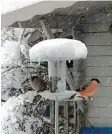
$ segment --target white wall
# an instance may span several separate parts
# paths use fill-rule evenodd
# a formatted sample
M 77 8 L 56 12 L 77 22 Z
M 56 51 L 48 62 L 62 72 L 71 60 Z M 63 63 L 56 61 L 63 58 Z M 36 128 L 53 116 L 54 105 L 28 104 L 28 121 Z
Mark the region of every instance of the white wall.
M 91 123 L 95 126 L 99 127 L 102 126 L 107 127 L 111 126 L 112 128 L 112 34 L 108 33 L 109 25 L 112 24 L 112 13 L 108 13 L 104 14 L 105 13 L 99 13 L 101 14 L 96 14 L 91 16 L 87 16 L 82 24 L 84 24 L 83 27 L 83 32 L 84 32 L 82 36 L 86 45 L 87 45 L 88 51 L 87 63 L 86 78 L 86 79 L 90 80 L 88 79 L 95 77 L 100 79 L 102 83 L 103 84 L 99 87 L 95 97 L 94 96 L 94 100 L 90 102 L 89 107 L 88 118 Z

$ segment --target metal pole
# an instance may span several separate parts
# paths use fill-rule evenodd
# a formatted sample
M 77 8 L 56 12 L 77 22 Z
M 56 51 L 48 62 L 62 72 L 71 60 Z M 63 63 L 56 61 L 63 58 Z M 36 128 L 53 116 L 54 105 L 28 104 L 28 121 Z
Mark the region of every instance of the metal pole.
M 55 104 L 55 134 L 58 134 L 58 115 L 59 111 L 58 113 L 59 107 L 58 97 L 56 97 Z
M 64 119 L 65 117 L 64 122 L 64 132 L 66 132 L 66 134 L 69 134 L 69 124 L 68 111 L 68 104 L 69 104 L 66 100 L 64 103 Z

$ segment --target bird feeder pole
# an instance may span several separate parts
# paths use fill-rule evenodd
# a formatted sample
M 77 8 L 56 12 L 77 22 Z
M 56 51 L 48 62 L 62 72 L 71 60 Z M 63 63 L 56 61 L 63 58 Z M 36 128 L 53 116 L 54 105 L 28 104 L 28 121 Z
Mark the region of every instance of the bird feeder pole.
M 55 134 L 58 134 L 58 112 L 59 114 L 58 110 L 59 106 L 58 97 L 56 97 L 55 106 Z

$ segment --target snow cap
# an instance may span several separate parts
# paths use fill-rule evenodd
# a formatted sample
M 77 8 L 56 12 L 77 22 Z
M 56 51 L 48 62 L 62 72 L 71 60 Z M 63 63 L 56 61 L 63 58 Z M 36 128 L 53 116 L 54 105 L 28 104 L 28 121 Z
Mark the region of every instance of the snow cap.
M 57 38 L 58 39 L 51 39 L 42 41 L 32 47 L 29 51 L 30 60 L 33 62 L 40 61 L 55 61 L 66 60 L 81 59 L 85 59 L 87 56 L 87 49 L 85 45 L 85 44 L 78 40 Z

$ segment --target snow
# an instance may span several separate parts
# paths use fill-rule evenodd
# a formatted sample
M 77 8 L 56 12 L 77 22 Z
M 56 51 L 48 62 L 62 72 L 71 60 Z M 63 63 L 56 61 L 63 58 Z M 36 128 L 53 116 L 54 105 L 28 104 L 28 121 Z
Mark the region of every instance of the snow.
M 66 61 L 56 61 L 58 62 L 53 61 L 49 61 L 48 63 L 49 69 L 48 67 L 48 72 L 50 77 L 60 77 L 63 78 L 61 77 L 65 78 L 66 76 Z
M 75 91 L 70 91 L 66 90 L 63 92 L 59 92 L 58 90 L 56 91 L 58 92 L 52 93 L 48 90 L 46 90 L 46 91 L 39 93 L 42 97 L 50 100 L 54 100 L 57 101 L 55 100 L 62 101 L 78 101 L 83 100 L 83 98 L 86 100 L 91 100 L 87 97 L 84 97 L 80 95 L 81 94 Z M 74 98 L 72 99 L 68 99 L 73 95 L 76 94 Z
M 46 91 L 39 93 L 41 96 L 47 99 L 53 100 L 57 100 L 58 98 L 58 101 L 68 99 L 73 95 L 77 92 L 75 91 L 67 91 L 67 90 L 64 92 L 57 93 L 59 92 L 55 93 L 51 93 L 51 92 L 46 90 Z
M 66 60 L 81 59 L 79 58 L 85 59 L 87 56 L 87 49 L 84 43 L 81 42 L 81 41 L 69 39 L 63 39 L 59 38 L 57 39 L 51 39 L 43 41 L 40 42 L 32 47 L 29 51 L 30 60 L 33 62 L 36 61 L 53 61 Z
M 8 100 L 9 96 L 12 95 L 12 90 L 13 88 L 15 93 L 16 91 L 17 93 L 18 89 L 21 89 L 21 63 L 22 65 L 21 61 L 20 50 L 20 46 L 18 42 L 16 41 L 12 41 L 6 40 L 3 45 L 1 49 L 1 67 L 2 65 L 1 74 L 2 74 L 1 77 L 2 81 L 1 86 L 2 87 L 1 91 L 2 97 L 4 100 Z
M 10 96 L 14 96 L 15 95 L 17 96 L 22 93 L 26 92 L 26 89 L 23 89 L 24 85 L 22 83 L 28 78 L 29 74 L 28 69 L 27 69 L 25 64 L 21 62 L 25 62 L 25 57 L 28 58 L 29 52 L 29 50 L 27 42 L 28 37 L 26 38 L 24 38 L 24 35 L 22 41 L 20 40 L 24 29 L 22 28 L 15 28 L 10 27 L 6 28 L 3 28 L 2 31 L 2 36 L 1 34 L 2 39 L 3 43 L 2 41 L 1 53 L 0 53 L 2 58 L 1 59 L 1 66 L 2 64 L 1 73 L 2 74 L 1 77 L 2 81 L 1 86 L 2 86 L 1 90 L 2 98 L 3 99 L 7 101 Z M 32 30 L 30 29 L 25 29 L 25 32 L 28 31 Z M 14 36 L 14 40 L 13 38 Z
M 22 131 L 15 131 L 11 134 L 29 134 Z
M 11 64 L 15 65 L 13 64 L 20 65 L 20 46 L 18 42 L 14 41 L 7 41 L 9 40 L 5 41 L 6 42 L 2 45 L 4 45 L 1 49 L 1 58 L 2 56 L 1 61 L 1 65 L 6 66 L 10 65 Z
M 1 13 L 4 14 L 12 11 L 17 10 L 24 7 L 34 4 L 41 1 L 43 0 L 23 0 L 25 1 L 21 0 L 15 0 L 17 1 L 13 0 L 2 0 L 1 3 L 2 4 Z
M 29 60 L 29 50 L 30 48 L 27 42 L 27 40 L 29 36 L 28 35 L 27 39 L 22 39 L 22 42 L 20 44 L 21 51 L 27 60 L 28 58 Z
M 45 122 L 52 123 L 50 119 L 43 117 L 43 119 Z
M 2 113 L 1 122 L 1 133 L 4 134 L 7 132 L 8 132 L 10 133 L 8 134 L 13 133 L 14 130 L 15 132 L 14 127 L 13 125 L 15 124 L 15 128 L 17 126 L 15 114 L 17 112 L 14 112 L 14 108 L 16 110 L 21 103 L 19 105 L 16 97 L 11 97 L 1 108 L 1 115 Z M 8 126 L 6 130 L 5 126 Z
M 17 10 L 22 8 L 27 7 L 40 2 L 44 2 L 47 0 L 15 0 L 17 1 L 13 0 L 1 0 L 2 7 L 1 10 L 1 14 L 5 14 L 9 12 Z M 59 8 L 61 7 L 65 7 L 69 6 L 73 4 L 73 2 L 67 2 L 69 3 L 64 2 L 66 3 L 63 2 L 63 6 L 62 4 L 57 6 L 59 6 Z M 50 8 L 52 9 L 48 9 L 52 11 L 53 10 L 56 8 L 58 8 L 58 7 L 55 6 L 57 5 L 54 5 Z M 46 13 L 48 12 L 50 11 L 46 11 Z
M 29 91 L 25 94 L 20 94 L 22 95 L 18 96 L 19 99 L 24 100 L 28 102 L 32 102 L 34 98 L 35 95 L 36 97 L 37 93 L 36 91 Z
M 14 87 L 12 88 L 20 89 L 21 87 L 21 81 L 20 81 L 21 79 L 21 75 L 20 70 L 21 72 L 20 68 L 14 69 L 16 68 L 13 69 L 9 71 L 8 70 L 8 74 L 7 72 L 2 74 L 3 75 L 2 78 L 2 92 L 5 88 L 5 90 Z
M 35 91 L 31 91 L 24 94 L 23 94 L 17 97 L 13 96 L 14 97 L 10 97 L 8 101 L 2 105 L 1 110 L 1 134 L 26 134 L 27 131 L 27 134 L 32 134 L 31 126 L 33 122 L 36 126 L 37 124 L 36 128 L 42 125 L 42 121 L 37 118 L 36 118 L 32 115 L 33 116 L 29 116 L 28 117 L 27 112 L 25 116 L 23 113 L 25 110 L 25 101 L 30 101 L 28 102 L 32 101 L 37 94 Z M 23 129 L 19 127 L 22 125 L 22 126 L 24 125 L 25 129 L 24 127 L 25 132 L 24 132 L 19 129 Z M 28 109 L 30 113 L 30 111 L 32 109 Z M 31 108 L 30 106 L 29 108 Z M 27 105 L 28 107 L 28 104 Z
M 66 78 L 60 78 L 62 79 L 57 82 L 57 90 L 60 92 L 64 92 L 66 89 Z
M 50 79 L 50 77 L 57 78 L 58 78 L 57 85 L 56 85 L 58 90 L 60 91 L 58 92 L 62 92 L 66 90 L 66 61 L 59 61 L 57 62 L 53 61 L 55 62 L 51 61 L 53 62 L 48 62 L 48 74 Z

